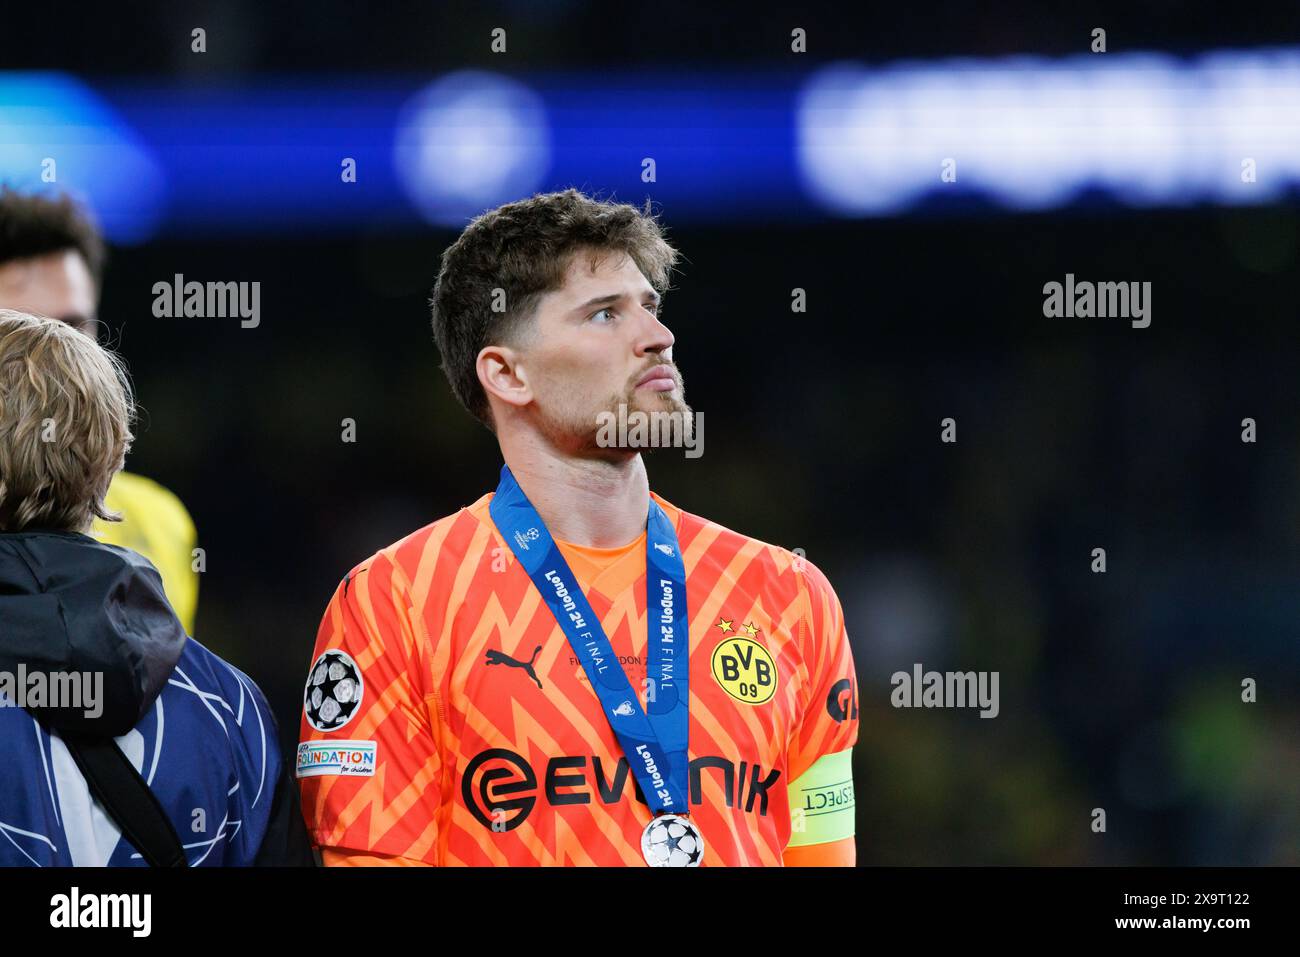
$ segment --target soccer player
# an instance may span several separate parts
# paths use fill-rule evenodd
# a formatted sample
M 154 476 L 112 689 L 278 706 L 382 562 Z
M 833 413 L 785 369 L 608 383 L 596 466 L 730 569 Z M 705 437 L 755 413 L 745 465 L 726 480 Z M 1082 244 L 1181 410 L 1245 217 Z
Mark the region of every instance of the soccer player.
M 504 205 L 475 219 L 445 252 L 432 299 L 433 330 L 454 394 L 496 435 L 505 464 L 497 490 L 372 555 L 346 574 L 325 611 L 307 681 L 297 767 L 308 826 L 328 865 L 851 865 L 855 860 L 850 750 L 857 738 L 856 679 L 839 600 L 818 568 L 790 553 L 681 510 L 650 491 L 641 449 L 610 442 L 610 415 L 690 414 L 672 355 L 674 338 L 658 311 L 678 254 L 648 213 L 567 190 Z
M 54 198 L 24 194 L 7 188 L 0 190 L 0 307 L 54 318 L 91 337 L 98 338 L 97 309 L 105 255 L 104 244 L 95 227 L 69 197 Z M 187 632 L 193 634 L 198 592 L 198 575 L 193 569 L 192 551 L 196 543 L 195 527 L 189 514 L 176 495 L 150 479 L 123 471 L 116 475 L 106 497 L 106 509 L 122 516 L 121 522 L 96 521 L 91 533 L 103 541 L 129 548 L 149 558 L 162 576 L 167 596 Z
M 312 852 L 302 820 L 295 781 L 281 757 L 274 719 L 261 692 L 249 678 L 188 637 L 165 597 L 157 570 L 134 551 L 98 542 L 87 534 L 94 519 L 114 520 L 103 499 L 130 446 L 134 404 L 121 361 L 91 339 L 53 319 L 0 310 L 0 767 L 0 866 L 85 866 L 313 864 Z

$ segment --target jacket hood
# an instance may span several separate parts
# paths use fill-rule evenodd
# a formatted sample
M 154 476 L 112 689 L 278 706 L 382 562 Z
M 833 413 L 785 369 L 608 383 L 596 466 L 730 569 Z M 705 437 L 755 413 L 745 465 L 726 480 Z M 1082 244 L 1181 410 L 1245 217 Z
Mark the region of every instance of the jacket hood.
M 0 534 L 0 671 L 18 676 L 22 665 L 26 674 L 72 672 L 103 675 L 96 716 L 88 716 L 86 708 L 26 707 L 29 712 L 54 729 L 114 737 L 127 733 L 145 715 L 172 674 L 188 637 L 166 599 L 159 573 L 148 560 L 130 550 L 105 544 L 80 533 L 34 531 Z

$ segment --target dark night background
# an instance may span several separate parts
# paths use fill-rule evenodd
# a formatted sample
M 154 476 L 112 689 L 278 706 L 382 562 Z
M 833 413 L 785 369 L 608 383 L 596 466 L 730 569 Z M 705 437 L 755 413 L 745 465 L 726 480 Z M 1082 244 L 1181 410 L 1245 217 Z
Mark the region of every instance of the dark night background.
M 985 208 L 878 219 L 740 223 L 663 220 L 686 259 L 664 305 L 689 401 L 706 419 L 703 458 L 659 451 L 648 460 L 652 487 L 679 506 L 766 541 L 801 548 L 829 576 L 844 604 L 860 677 L 861 731 L 855 758 L 860 864 L 1300 864 L 1300 592 L 1300 414 L 1296 400 L 1300 219 L 1294 197 L 1270 206 L 1131 210 L 1098 202 L 1030 215 Z M 373 551 L 493 488 L 500 460 L 492 437 L 457 406 L 439 369 L 425 303 L 451 230 L 376 219 L 360 227 L 229 236 L 169 234 L 112 251 L 100 314 L 132 370 L 143 415 L 128 467 L 173 489 L 193 514 L 209 564 L 200 584 L 197 638 L 253 676 L 276 708 L 287 754 L 296 739 L 301 688 L 321 611 L 343 573 Z M 154 9 L 156 16 L 40 7 L 14 11 L 4 67 L 191 84 L 278 72 L 432 71 L 488 61 L 482 36 L 499 20 L 514 17 L 541 51 L 520 61 L 528 69 L 780 61 L 792 20 L 825 40 L 816 57 L 864 59 L 1077 52 L 1093 25 L 1108 26 L 1111 44 L 1175 51 L 1296 43 L 1300 16 L 1292 4 L 1237 11 L 1212 5 L 1105 5 L 1053 11 L 1026 2 L 992 10 L 941 3 L 909 14 L 808 8 L 780 16 L 667 2 L 615 14 L 595 4 L 395 5 L 377 17 L 368 5 L 314 3 Z M 918 662 L 936 669 L 1000 671 L 1001 716 L 891 708 L 889 676 Z M 243 330 L 234 319 L 154 319 L 152 285 L 173 275 L 262 282 L 261 327 Z M 1151 281 L 1152 326 L 1134 330 L 1125 319 L 1044 319 L 1042 286 L 1071 272 L 1079 279 Z M 217 53 L 193 67 L 183 36 L 204 15 Z M 940 443 L 940 419 L 957 419 L 958 443 Z M 790 314 L 793 287 L 807 290 L 808 313 Z M 1259 703 L 1240 702 L 1244 677 L 1258 680 Z M 1090 572 L 1092 548 L 1107 549 L 1108 573 Z M 1092 808 L 1107 809 L 1107 834 L 1090 832 Z M 357 420 L 356 444 L 339 441 L 343 417 Z M 1242 418 L 1258 421 L 1258 442 L 1241 442 Z

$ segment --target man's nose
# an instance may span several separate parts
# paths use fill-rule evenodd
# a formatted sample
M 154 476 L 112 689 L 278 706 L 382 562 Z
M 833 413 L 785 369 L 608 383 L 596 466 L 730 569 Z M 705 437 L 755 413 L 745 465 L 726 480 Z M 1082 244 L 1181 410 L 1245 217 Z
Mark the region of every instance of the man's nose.
M 637 350 L 637 355 L 654 354 L 667 356 L 673 346 L 675 339 L 670 329 L 656 316 L 647 310 L 643 310 L 645 321 L 644 329 L 640 332 Z

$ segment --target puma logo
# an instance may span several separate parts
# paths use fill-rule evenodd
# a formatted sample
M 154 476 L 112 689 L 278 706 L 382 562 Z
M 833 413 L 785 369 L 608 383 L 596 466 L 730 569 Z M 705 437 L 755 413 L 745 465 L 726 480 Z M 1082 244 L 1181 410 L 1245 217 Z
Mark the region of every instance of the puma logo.
M 539 689 L 543 687 L 533 667 L 542 648 L 539 644 L 535 649 L 530 660 L 526 662 L 522 662 L 499 650 L 493 649 L 486 649 L 486 665 L 504 665 L 521 668 L 535 681 Z

